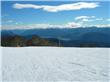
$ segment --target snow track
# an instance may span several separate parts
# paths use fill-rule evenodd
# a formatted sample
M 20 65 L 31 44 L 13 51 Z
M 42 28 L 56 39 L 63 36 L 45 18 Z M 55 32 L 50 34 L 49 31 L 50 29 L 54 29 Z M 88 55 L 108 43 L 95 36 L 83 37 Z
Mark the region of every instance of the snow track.
M 3 81 L 17 81 L 21 82 L 26 81 L 47 81 L 47 82 L 52 81 L 71 81 L 90 82 L 108 82 L 108 74 L 109 54 L 108 49 L 100 48 L 66 48 L 48 47 L 28 47 L 26 48 L 2 48 L 2 73 Z

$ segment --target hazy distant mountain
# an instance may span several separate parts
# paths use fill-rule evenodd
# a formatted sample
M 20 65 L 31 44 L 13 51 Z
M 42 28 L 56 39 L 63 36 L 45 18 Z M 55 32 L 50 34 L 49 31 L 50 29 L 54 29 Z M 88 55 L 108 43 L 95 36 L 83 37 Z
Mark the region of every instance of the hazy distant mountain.
M 77 47 L 88 46 L 92 47 L 90 46 L 103 47 L 109 47 L 110 45 L 110 28 L 94 28 L 96 27 L 92 28 L 92 27 L 90 28 L 77 28 L 71 29 L 73 28 L 69 29 L 57 29 L 59 28 L 55 29 L 37 29 L 23 30 L 25 29 L 21 30 L 2 30 L 1 35 L 2 35 L 2 39 L 3 41 L 4 37 L 15 36 L 20 36 L 27 39 L 28 40 L 29 40 L 34 36 L 39 36 L 44 39 L 46 39 L 50 41 L 55 42 L 59 44 L 59 41 L 61 45 L 69 47 Z
M 95 32 L 90 32 L 85 34 L 79 39 L 85 41 L 98 42 L 110 42 L 110 35 L 106 34 L 108 33 Z

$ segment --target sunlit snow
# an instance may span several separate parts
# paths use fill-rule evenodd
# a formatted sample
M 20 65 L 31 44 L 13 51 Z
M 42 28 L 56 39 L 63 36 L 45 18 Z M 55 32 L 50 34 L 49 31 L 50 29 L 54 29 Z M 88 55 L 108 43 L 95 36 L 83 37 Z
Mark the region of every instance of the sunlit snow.
M 46 82 L 53 81 L 80 81 L 87 82 L 89 81 L 108 82 L 108 72 L 109 54 L 108 49 L 104 48 L 67 48 L 49 47 L 38 47 L 16 48 L 6 48 L 2 47 L 2 73 L 3 81 L 9 81 L 13 82 L 18 81 L 22 82 L 25 81 L 48 81 Z

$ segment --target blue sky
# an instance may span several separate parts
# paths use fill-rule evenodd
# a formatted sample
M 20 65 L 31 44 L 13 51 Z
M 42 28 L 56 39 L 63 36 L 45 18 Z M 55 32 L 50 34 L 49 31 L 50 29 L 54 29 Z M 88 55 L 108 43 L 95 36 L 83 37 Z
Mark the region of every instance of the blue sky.
M 81 1 L 56 1 L 52 2 L 48 1 L 2 1 L 1 9 L 2 17 L 2 27 L 3 25 L 5 29 L 9 29 L 12 28 L 12 29 L 16 28 L 19 29 L 21 25 L 23 29 L 24 28 L 37 28 L 44 27 L 42 28 L 55 27 L 78 27 L 85 26 L 83 27 L 96 26 L 103 26 L 103 27 L 108 25 L 109 26 L 110 19 L 109 16 L 109 4 L 110 2 L 106 1 L 102 2 L 90 1 L 86 2 L 88 1 L 83 2 Z

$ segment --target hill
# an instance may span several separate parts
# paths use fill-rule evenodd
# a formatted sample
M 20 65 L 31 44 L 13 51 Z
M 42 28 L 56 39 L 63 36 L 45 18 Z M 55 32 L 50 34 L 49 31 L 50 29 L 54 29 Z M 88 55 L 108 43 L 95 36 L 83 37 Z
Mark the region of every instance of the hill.
M 2 38 L 1 42 L 1 46 L 15 47 L 19 47 L 32 46 L 57 46 L 59 45 L 55 42 L 50 41 L 48 40 L 35 35 L 36 36 L 32 36 L 31 39 L 26 39 L 25 37 L 16 35 L 15 36 L 11 37 L 13 36 L 8 36 L 4 38 L 2 36 L 1 40 Z

